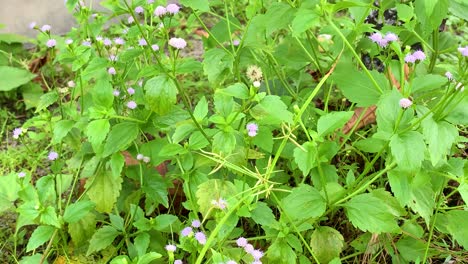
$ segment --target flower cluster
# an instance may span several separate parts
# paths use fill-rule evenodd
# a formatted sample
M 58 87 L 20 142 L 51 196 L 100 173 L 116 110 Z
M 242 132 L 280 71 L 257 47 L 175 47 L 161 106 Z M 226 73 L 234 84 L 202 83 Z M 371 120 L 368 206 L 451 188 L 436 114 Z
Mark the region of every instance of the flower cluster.
M 400 107 L 404 108 L 404 109 L 408 108 L 412 105 L 412 101 L 410 99 L 406 98 L 402 98 L 399 102 Z
M 243 237 L 241 237 L 236 240 L 236 242 L 237 246 L 243 248 L 246 253 L 251 255 L 254 259 L 254 260 L 253 264 L 258 264 L 262 263 L 260 259 L 263 257 L 264 253 L 260 250 L 254 248 L 252 244 L 248 243 L 247 239 Z
M 466 47 L 459 47 L 458 50 L 461 54 L 462 56 L 467 57 L 468 57 L 468 46 L 464 46 Z
M 394 41 L 398 41 L 398 37 L 396 34 L 389 32 L 384 36 L 379 32 L 378 32 L 371 34 L 369 37 L 373 42 L 378 44 L 381 47 L 386 47 L 390 42 Z
M 15 128 L 13 131 L 13 137 L 14 139 L 18 139 L 23 133 L 23 129 L 21 128 Z
M 178 13 L 180 9 L 180 7 L 176 4 L 170 4 L 165 7 L 163 6 L 157 6 L 154 11 L 154 15 L 158 17 L 161 17 L 166 15 L 167 14 L 174 15 Z
M 49 151 L 48 158 L 50 161 L 54 161 L 54 160 L 58 159 L 59 156 L 57 152 L 53 151 L 51 151 L 50 153 Z
M 250 137 L 253 137 L 257 135 L 258 129 L 258 125 L 255 123 L 248 123 L 246 126 L 247 132 Z
M 217 199 L 219 200 L 212 200 L 211 203 L 213 206 L 222 210 L 223 210 L 227 207 L 227 203 L 226 200 L 225 200 L 221 198 Z
M 185 40 L 181 38 L 171 38 L 168 43 L 168 44 L 174 48 L 179 49 L 181 49 L 185 48 L 187 44 Z
M 414 63 L 418 61 L 422 61 L 425 60 L 426 56 L 424 52 L 420 50 L 418 50 L 412 53 L 408 53 L 405 57 L 404 59 L 406 63 Z
M 204 232 L 199 230 L 198 228 L 201 226 L 201 222 L 198 220 L 193 220 L 191 224 L 191 226 L 185 227 L 181 232 L 181 237 L 187 237 L 192 235 L 193 234 L 198 243 L 202 245 L 206 244 L 206 236 Z

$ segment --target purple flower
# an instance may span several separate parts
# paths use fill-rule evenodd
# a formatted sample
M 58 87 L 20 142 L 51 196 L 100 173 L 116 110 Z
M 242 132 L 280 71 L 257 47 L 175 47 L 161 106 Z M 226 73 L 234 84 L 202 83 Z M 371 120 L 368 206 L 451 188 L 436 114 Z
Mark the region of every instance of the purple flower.
M 135 92 L 135 90 L 131 87 L 130 86 L 127 90 L 128 94 L 133 95 Z
M 173 14 L 173 15 L 178 13 L 180 9 L 180 7 L 176 4 L 171 4 L 167 5 L 166 9 L 168 13 Z
M 114 43 L 118 45 L 124 45 L 125 42 L 122 38 L 118 37 L 114 39 Z
M 50 153 L 49 151 L 48 158 L 51 162 L 52 161 L 56 160 L 58 157 L 58 153 L 54 151 L 51 151 Z
M 147 3 L 149 4 L 153 4 L 154 2 L 154 0 L 148 0 Z
M 453 76 L 448 70 L 445 74 L 445 75 L 449 81 L 452 81 L 453 80 Z
M 251 254 L 252 254 L 252 252 L 256 249 L 252 246 L 254 245 L 248 244 L 246 245 L 245 245 L 244 249 L 246 253 Z
M 19 178 L 24 178 L 26 175 L 26 173 L 24 172 L 19 172 L 18 175 Z
M 419 50 L 418 50 L 413 53 L 413 57 L 417 60 L 421 61 L 425 60 L 426 56 L 423 51 Z
M 132 101 L 130 101 L 127 103 L 127 107 L 130 109 L 135 109 L 137 106 L 136 102 Z
M 378 32 L 371 34 L 369 37 L 373 42 L 378 44 L 379 46 L 383 47 L 387 46 L 388 41 L 385 39 L 383 37 L 380 32 Z
M 159 50 L 159 46 L 157 44 L 153 44 L 151 47 L 153 51 L 158 51 Z
M 19 137 L 22 133 L 22 129 L 20 128 L 15 128 L 13 131 L 13 137 L 14 139 L 18 139 Z
M 240 43 L 240 41 L 236 39 L 237 40 L 233 40 L 233 42 L 232 42 L 234 46 L 238 46 Z
M 120 95 L 120 91 L 118 90 L 114 90 L 113 93 L 114 96 L 118 97 Z
M 185 227 L 181 232 L 181 236 L 184 237 L 186 237 L 190 235 L 193 231 L 191 227 Z
M 84 40 L 82 43 L 83 46 L 86 46 L 91 47 L 91 42 L 87 40 Z
M 57 43 L 55 39 L 50 39 L 46 42 L 46 46 L 50 48 L 51 48 L 55 47 Z
M 169 41 L 169 45 L 177 49 L 181 49 L 185 48 L 187 44 L 185 40 L 181 38 L 171 38 Z
M 399 102 L 400 107 L 404 108 L 404 109 L 408 108 L 412 105 L 412 101 L 410 99 L 406 98 L 402 98 Z
M 34 29 L 37 25 L 37 23 L 35 22 L 31 22 L 28 26 L 29 29 Z
M 195 228 L 199 228 L 201 226 L 201 222 L 198 220 L 194 220 L 191 222 L 191 226 Z
M 129 16 L 127 19 L 127 21 L 130 25 L 131 24 L 135 21 L 134 20 L 133 16 Z
M 41 28 L 41 31 L 46 32 L 47 32 L 51 30 L 51 26 L 46 24 L 47 25 L 43 25 Z
M 251 254 L 255 260 L 258 260 L 262 258 L 264 254 L 262 251 L 258 250 L 253 250 L 251 253 Z
M 413 63 L 417 60 L 416 59 L 411 53 L 409 53 L 405 56 L 404 61 L 407 63 Z
M 76 87 L 76 83 L 72 80 L 71 80 L 67 82 L 67 86 L 71 88 L 72 88 Z
M 167 12 L 166 8 L 162 6 L 157 6 L 155 9 L 154 14 L 155 16 L 160 17 L 164 16 Z
M 246 126 L 247 132 L 248 130 L 248 135 L 251 137 L 253 137 L 257 135 L 258 129 L 258 125 L 255 123 L 248 123 Z
M 388 42 L 396 41 L 398 40 L 398 36 L 395 34 L 391 32 L 388 32 L 385 36 L 384 40 L 385 39 Z
M 142 46 L 146 46 L 147 44 L 146 40 L 143 38 L 142 37 L 139 41 L 139 45 Z
M 464 46 L 466 47 L 459 47 L 458 50 L 461 54 L 462 56 L 467 57 L 468 57 L 468 46 Z
M 108 73 L 111 75 L 115 75 L 116 73 L 116 71 L 114 67 L 110 67 L 108 70 Z
M 206 244 L 206 235 L 202 232 L 196 232 L 195 234 L 195 238 L 199 243 L 203 245 Z
M 144 12 L 144 8 L 141 6 L 137 6 L 135 9 L 135 13 L 140 14 Z
M 72 44 L 73 42 L 73 40 L 71 39 L 67 39 L 66 41 L 65 39 L 65 44 L 68 45 Z
M 233 260 L 230 260 L 225 263 L 227 264 L 237 264 L 237 262 Z
M 253 264 L 261 264 L 263 263 L 259 260 L 255 260 L 255 261 L 251 263 Z
M 211 204 L 218 208 L 222 210 L 226 208 L 227 204 L 226 200 L 225 200 L 221 198 L 217 199 L 219 200 L 212 200 Z
M 236 241 L 236 244 L 240 247 L 245 247 L 248 243 L 247 239 L 243 237 L 239 237 Z
M 178 259 L 176 260 L 174 260 L 174 264 L 183 264 L 182 260 Z
M 175 252 L 177 248 L 176 246 L 172 244 L 169 244 L 165 246 L 165 249 L 169 252 Z
M 106 46 L 111 46 L 112 45 L 112 41 L 108 38 L 106 38 L 103 40 L 103 44 Z

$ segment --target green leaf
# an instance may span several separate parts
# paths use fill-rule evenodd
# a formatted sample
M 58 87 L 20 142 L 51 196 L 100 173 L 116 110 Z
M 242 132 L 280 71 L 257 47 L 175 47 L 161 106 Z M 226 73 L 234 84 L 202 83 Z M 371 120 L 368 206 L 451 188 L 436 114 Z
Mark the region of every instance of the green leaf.
M 401 20 L 407 22 L 409 22 L 414 15 L 414 11 L 413 7 L 405 4 L 397 4 L 396 6 L 398 17 Z
M 111 81 L 103 80 L 98 80 L 94 86 L 91 92 L 94 104 L 106 108 L 111 108 L 113 103 L 114 97 L 113 92 L 113 88 L 110 82 Z
M 168 114 L 177 102 L 177 93 L 178 95 L 177 87 L 174 81 L 167 76 L 163 75 L 160 75 L 147 81 L 144 87 L 146 104 L 149 108 L 151 110 L 161 115 Z
M 366 73 L 359 71 L 350 63 L 339 63 L 331 77 L 332 79 L 348 100 L 360 106 L 364 107 L 373 105 L 377 103 L 383 91 L 388 90 L 388 82 L 384 75 L 375 71 L 370 72 L 382 91 L 375 87 L 372 81 L 371 81 Z
M 207 116 L 208 112 L 208 103 L 205 97 L 206 96 L 203 96 L 198 103 L 194 110 L 193 114 L 197 121 L 201 121 L 202 120 Z
M 468 250 L 468 225 L 466 225 L 466 219 L 468 219 L 468 211 L 456 210 L 452 210 L 446 213 L 446 215 L 448 220 L 448 224 L 447 227 L 450 233 L 457 242 L 465 248 L 465 250 Z
M 95 214 L 91 213 L 88 213 L 88 214 L 81 218 L 78 222 L 68 224 L 68 231 L 70 235 L 72 241 L 75 246 L 82 246 L 83 244 L 88 242 L 92 236 L 94 234 L 96 225 Z
M 399 228 L 391 209 L 385 206 L 381 206 L 387 202 L 375 197 L 369 193 L 361 194 L 354 197 L 343 205 L 346 210 L 346 214 L 353 225 L 361 230 L 379 234 L 385 232 L 391 233 L 394 232 L 398 232 Z
M 287 241 L 283 238 L 277 238 L 273 244 L 268 248 L 267 255 L 270 264 L 282 264 L 286 263 L 291 264 L 295 264 L 297 259 L 297 257 L 293 249 L 288 245 Z
M 231 130 L 229 132 L 227 131 L 220 131 L 216 133 L 213 137 L 213 151 L 217 152 L 221 152 L 225 154 L 230 154 L 234 149 L 236 145 L 236 142 L 235 131 Z
M 265 126 L 261 126 L 263 127 L 260 127 L 257 134 L 253 139 L 253 143 L 262 149 L 268 152 L 269 153 L 271 153 L 273 149 L 273 135 L 271 129 Z
M 31 237 L 29 238 L 26 250 L 28 252 L 37 248 L 46 242 L 50 240 L 56 228 L 55 228 L 51 226 L 42 226 L 42 225 L 37 227 L 31 235 Z
M 435 194 L 432 188 L 431 180 L 431 176 L 427 173 L 423 171 L 419 171 L 415 176 L 411 185 L 411 194 L 410 207 L 422 217 L 425 221 L 428 227 L 430 223 L 431 217 L 435 208 Z
M 150 252 L 138 258 L 137 264 L 148 264 L 152 262 L 153 260 L 161 258 L 162 256 L 161 254 L 154 252 Z
M 54 207 L 50 206 L 48 206 L 41 212 L 40 217 L 40 222 L 45 225 L 50 225 L 54 226 L 58 228 L 61 228 L 61 226 L 57 216 L 57 214 Z
M 273 213 L 271 208 L 269 208 L 267 204 L 263 202 L 257 202 L 254 210 L 252 210 L 251 214 L 251 218 L 259 225 L 272 227 L 273 226 L 277 223 L 276 219 Z
M 413 83 L 412 91 L 413 93 L 420 92 L 427 92 L 432 90 L 441 88 L 442 86 L 447 84 L 447 78 L 443 76 L 439 75 L 427 74 L 426 75 L 415 77 L 412 83 Z
M 289 123 L 293 123 L 293 119 L 292 121 L 293 114 L 287 110 L 286 104 L 282 101 L 280 97 L 275 95 L 267 95 L 261 100 L 259 104 L 253 107 L 250 111 L 251 115 L 256 119 L 262 124 L 266 124 L 279 125 L 283 122 Z
M 304 176 L 304 177 L 308 175 L 311 169 L 316 166 L 318 162 L 317 157 L 318 159 L 318 152 L 317 145 L 313 142 L 306 142 L 300 147 L 296 147 L 294 150 L 294 159 L 299 168 L 302 172 Z
M 468 21 L 468 4 L 466 1 L 462 0 L 453 0 L 448 3 L 450 3 L 449 10 L 452 14 L 466 21 L 467 19 Z
M 139 130 L 137 124 L 130 122 L 123 122 L 114 126 L 111 130 L 106 141 L 104 148 L 103 156 L 105 157 L 110 155 L 118 151 L 124 150 L 137 138 Z
M 422 121 L 421 125 L 423 129 L 423 134 L 426 141 L 428 145 L 428 149 L 432 165 L 435 166 L 442 160 L 445 160 L 447 155 L 450 154 L 450 150 L 452 146 L 456 140 L 458 136 L 458 132 L 457 128 L 453 125 L 443 120 L 439 121 L 434 120 L 431 116 L 426 118 Z
M 54 124 L 54 131 L 52 139 L 52 143 L 55 144 L 59 143 L 64 137 L 68 134 L 75 124 L 75 121 L 71 120 L 61 120 Z
M 407 262 L 408 263 L 413 262 L 418 263 L 424 256 L 426 248 L 426 244 L 420 240 L 410 237 L 402 237 L 404 238 L 397 240 L 399 241 L 395 244 L 398 250 L 398 251 L 401 255 Z
M 109 171 L 102 171 L 97 172 L 96 175 L 88 179 L 85 187 L 90 200 L 96 204 L 96 210 L 102 213 L 106 212 L 109 213 L 111 212 L 116 201 L 120 193 L 122 181 L 123 181 L 121 177 L 115 178 L 111 175 L 113 174 Z
M 195 10 L 199 10 L 203 12 L 208 12 L 210 9 L 210 4 L 208 0 L 180 0 L 180 3 L 184 6 L 189 7 Z
M 189 121 L 188 121 L 176 125 L 176 128 L 174 133 L 172 136 L 173 143 L 178 143 L 184 139 L 191 134 L 193 134 L 192 132 L 196 130 L 197 129 L 193 122 Z
M 166 232 L 170 232 L 174 229 L 173 225 L 175 225 L 177 223 L 178 219 L 178 217 L 173 215 L 167 214 L 160 214 L 162 215 L 158 215 L 154 220 L 153 228 L 156 230 Z
M 342 250 L 344 246 L 344 239 L 340 232 L 331 227 L 325 226 L 321 226 L 314 230 L 312 235 L 310 244 L 313 251 L 318 259 L 321 263 L 329 263 L 333 258 L 338 257 Z
M 59 98 L 59 97 L 56 91 L 52 91 L 42 95 L 40 98 L 40 100 L 35 112 L 36 113 L 37 113 L 45 109 L 56 102 Z
M 230 72 L 233 67 L 234 60 L 231 55 L 227 53 L 223 50 L 218 48 L 214 48 L 209 50 L 205 53 L 204 58 L 203 64 L 204 74 L 208 76 L 209 83 L 214 83 L 221 82 L 224 77 L 226 72 Z
M 464 181 L 462 181 L 457 189 L 460 194 L 460 195 L 465 203 L 465 205 L 468 205 L 468 183 Z
M 168 157 L 172 157 L 176 155 L 186 153 L 187 151 L 185 148 L 178 144 L 171 143 L 164 146 L 159 153 L 159 156 Z
M 169 187 L 165 181 L 163 177 L 156 177 L 152 174 L 147 176 L 145 174 L 144 182 L 141 188 L 145 193 L 146 198 L 146 202 L 145 202 L 148 207 L 153 203 L 155 207 L 161 204 L 167 208 L 169 207 L 168 195 L 168 191 Z
M 105 226 L 96 231 L 96 232 L 92 237 L 90 241 L 90 244 L 86 254 L 88 257 L 92 252 L 97 252 L 109 246 L 115 239 L 119 234 L 119 233 L 114 227 L 110 226 Z
M 326 203 L 324 199 L 320 193 L 314 187 L 307 185 L 302 184 L 298 187 L 294 188 L 290 194 L 282 199 L 281 203 L 284 211 L 292 220 L 303 220 L 313 218 L 317 218 L 321 216 L 326 210 Z
M 86 215 L 94 208 L 94 203 L 90 201 L 78 201 L 68 206 L 67 207 L 64 212 L 63 219 L 65 222 L 70 223 L 75 223 L 79 221 Z
M 109 217 L 111 225 L 119 231 L 123 231 L 125 227 L 124 226 L 124 219 L 119 215 L 113 214 L 109 214 Z
M 109 62 L 107 59 L 97 56 L 93 58 L 82 72 L 81 76 L 84 81 L 88 81 L 94 78 L 95 79 L 101 81 L 109 81 L 111 80 L 110 76 L 107 71 L 107 69 Z M 73 65 L 72 70 L 77 72 L 83 65 L 87 63 L 91 54 L 90 50 L 85 50 L 83 53 L 79 55 L 77 59 L 73 61 Z
M 404 170 L 414 171 L 420 168 L 421 164 L 424 159 L 424 155 L 426 147 L 422 136 L 419 132 L 413 131 L 409 131 L 401 134 L 396 134 L 392 136 L 390 143 L 391 152 L 395 160 L 399 167 Z
M 249 91 L 247 87 L 244 83 L 236 83 L 234 84 L 227 87 L 228 88 L 220 89 L 216 90 L 216 93 L 218 93 L 230 96 L 241 99 L 248 99 L 250 98 Z
M 31 82 L 22 86 L 21 87 L 21 91 L 25 105 L 26 105 L 26 110 L 28 110 L 32 108 L 38 107 L 40 101 L 40 97 L 43 95 L 43 91 L 41 86 L 40 85 L 36 83 Z
M 388 137 L 384 138 L 387 140 L 391 138 L 390 137 L 394 132 L 397 121 L 399 118 L 399 122 L 397 132 L 408 127 L 410 123 L 414 118 L 414 113 L 413 109 L 409 109 L 403 110 L 399 105 L 399 100 L 404 97 L 395 88 L 394 90 L 384 93 L 378 103 L 376 113 L 376 119 L 378 126 L 377 128 L 380 133 L 384 132 Z M 400 117 L 402 111 L 404 111 L 402 116 Z
M 150 235 L 147 233 L 141 233 L 135 237 L 134 241 L 135 247 L 138 253 L 138 255 L 139 257 L 143 256 L 146 252 L 148 248 L 150 241 Z
M 200 131 L 195 131 L 197 132 L 192 133 L 189 139 L 189 149 L 192 150 L 197 150 L 205 147 L 210 144 Z
M 111 156 L 110 163 L 110 165 L 112 173 L 112 176 L 115 178 L 120 177 L 121 175 L 122 170 L 125 164 L 125 159 L 123 155 L 121 153 L 117 152 Z
M 197 202 L 199 206 L 200 212 L 205 218 L 209 210 L 213 207 L 212 202 L 214 200 L 222 199 L 226 200 L 230 197 L 234 196 L 236 194 L 236 190 L 235 186 L 232 182 L 216 179 L 211 179 L 199 185 L 196 192 Z
M 266 31 L 266 35 L 269 36 L 273 33 L 279 30 L 288 28 L 288 26 L 293 19 L 294 11 L 296 10 L 286 3 L 280 2 L 276 2 L 271 4 L 267 10 L 264 16 L 264 20 L 265 22 L 263 26 Z
M 336 129 L 341 127 L 353 116 L 354 112 L 352 111 L 348 111 L 346 112 L 332 112 L 320 117 L 317 124 L 317 131 L 319 135 L 319 136 L 323 137 L 328 135 L 336 130 Z
M 295 15 L 293 20 L 292 21 L 292 35 L 296 37 L 298 36 L 320 22 L 320 18 L 318 14 L 313 10 L 312 9 L 300 8 L 296 14 Z
M 33 79 L 36 75 L 31 73 L 27 70 L 13 67 L 5 66 L 0 66 L 0 91 L 9 91 L 27 83 Z

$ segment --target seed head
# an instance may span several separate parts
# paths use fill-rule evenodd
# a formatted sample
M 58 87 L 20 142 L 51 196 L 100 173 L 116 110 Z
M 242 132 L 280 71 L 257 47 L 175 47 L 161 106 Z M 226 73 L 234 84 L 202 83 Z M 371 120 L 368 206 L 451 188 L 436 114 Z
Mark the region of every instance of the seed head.
M 252 65 L 248 67 L 246 73 L 247 76 L 251 82 L 257 81 L 261 81 L 263 76 L 263 74 L 261 68 L 255 65 Z

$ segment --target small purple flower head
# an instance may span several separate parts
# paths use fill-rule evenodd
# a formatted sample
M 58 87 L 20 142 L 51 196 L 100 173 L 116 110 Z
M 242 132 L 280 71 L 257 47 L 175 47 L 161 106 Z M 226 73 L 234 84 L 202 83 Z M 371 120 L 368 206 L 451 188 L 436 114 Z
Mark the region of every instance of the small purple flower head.
M 168 13 L 175 15 L 176 14 L 179 12 L 180 8 L 177 4 L 170 4 L 168 5 L 167 5 L 166 9 Z
M 141 6 L 137 6 L 135 9 L 135 13 L 140 14 L 144 12 L 144 8 Z
M 104 46 L 111 46 L 112 45 L 112 41 L 108 38 L 105 38 L 103 41 Z
M 219 200 L 212 200 L 212 202 L 211 202 L 213 206 L 218 208 L 222 210 L 226 208 L 227 207 L 227 203 L 226 200 L 225 200 L 221 198 L 217 199 Z
M 125 42 L 122 38 L 118 37 L 114 39 L 114 43 L 117 45 L 124 45 Z
M 139 45 L 142 46 L 146 46 L 147 44 L 146 40 L 143 38 L 142 37 L 139 41 Z
M 171 38 L 169 41 L 169 45 L 177 49 L 181 49 L 185 48 L 187 44 L 185 40 L 181 38 Z
M 258 125 L 255 123 L 248 123 L 246 126 L 247 131 L 249 136 L 252 137 L 256 136 L 258 131 Z
M 135 109 L 137 106 L 136 102 L 132 101 L 130 101 L 127 103 L 127 107 L 130 109 Z
M 111 75 L 115 75 L 116 73 L 116 71 L 114 67 L 110 67 L 109 69 L 108 67 L 108 73 Z
M 400 107 L 404 108 L 404 109 L 408 108 L 412 105 L 412 101 L 410 99 L 406 98 L 402 98 L 399 102 Z
M 143 160 L 144 163 L 149 163 L 150 161 L 150 157 L 144 156 L 142 160 Z
M 158 17 L 160 17 L 164 16 L 167 12 L 166 8 L 162 6 L 157 6 L 154 11 L 154 15 Z
M 76 87 L 76 83 L 72 80 L 71 80 L 67 82 L 67 86 L 70 88 L 72 88 Z
M 55 39 L 50 39 L 46 42 L 46 46 L 49 48 L 51 48 L 55 47 L 57 43 Z
M 464 46 L 466 47 L 459 47 L 458 50 L 461 54 L 462 56 L 467 57 L 468 57 L 468 46 Z
M 147 3 L 148 4 L 153 4 L 154 2 L 154 0 L 148 0 Z
M 199 231 L 201 232 L 196 232 L 195 234 L 195 238 L 199 243 L 203 245 L 206 244 L 206 236 L 203 232 Z
M 130 15 L 127 19 L 128 24 L 132 24 L 134 22 L 134 18 L 131 16 Z
M 177 248 L 176 246 L 172 244 L 169 244 L 165 246 L 165 249 L 169 252 L 175 252 Z
M 182 260 L 178 259 L 176 260 L 174 260 L 174 264 L 183 264 Z
M 68 45 L 72 44 L 73 42 L 73 40 L 71 39 L 67 39 L 66 41 L 65 39 L 65 44 Z
M 198 220 L 194 220 L 191 222 L 191 226 L 195 228 L 199 228 L 201 226 L 201 222 Z
M 184 227 L 186 228 L 182 229 L 181 234 L 182 237 L 186 237 L 190 235 L 193 232 L 192 227 Z
M 255 260 L 259 260 L 263 257 L 264 253 L 262 251 L 258 250 L 253 250 L 251 253 L 251 254 Z
M 34 29 L 37 25 L 37 23 L 35 22 L 31 22 L 28 26 L 29 29 Z
M 240 247 L 245 247 L 248 243 L 247 239 L 243 237 L 239 237 L 236 241 L 236 244 Z
M 237 38 L 235 41 L 234 39 L 232 43 L 234 46 L 238 46 L 240 43 L 240 42 Z
M 136 159 L 139 160 L 143 160 L 144 156 L 143 154 L 137 154 Z
M 117 97 L 120 95 L 120 91 L 118 90 L 114 90 L 113 93 L 114 96 Z
M 41 31 L 45 32 L 49 32 L 51 30 L 51 26 L 46 24 L 47 25 L 43 25 L 41 28 Z
M 91 42 L 87 40 L 84 40 L 82 43 L 83 46 L 91 47 Z
M 454 79 L 452 73 L 451 74 L 448 70 L 445 74 L 445 75 L 449 81 L 455 80 Z
M 385 38 L 384 38 L 387 42 L 398 41 L 398 36 L 395 34 L 391 32 L 388 32 L 385 36 Z
M 58 157 L 59 156 L 57 152 L 53 151 L 51 151 L 50 153 L 49 151 L 48 158 L 51 162 L 52 161 L 56 160 Z
M 18 175 L 19 178 L 24 178 L 26 175 L 26 173 L 24 172 L 19 172 Z
M 413 57 L 417 60 L 421 61 L 425 60 L 426 56 L 424 52 L 420 50 L 418 50 L 413 53 Z
M 378 33 L 373 33 L 369 38 L 374 42 L 378 44 L 381 47 L 386 47 L 388 43 L 388 40 L 382 37 L 381 33 L 377 32 Z
M 135 90 L 131 87 L 130 86 L 127 90 L 128 94 L 133 95 L 135 92 Z
M 15 128 L 13 131 L 13 137 L 14 139 L 18 139 L 21 135 L 23 131 L 22 130 L 21 128 Z
M 153 44 L 151 47 L 153 51 L 158 51 L 159 50 L 159 46 L 157 44 Z
M 244 249 L 246 253 L 251 254 L 252 254 L 252 253 L 255 249 L 252 244 L 248 244 L 246 245 L 245 245 Z
M 407 63 L 415 63 L 416 59 L 413 55 L 414 54 L 409 53 L 405 56 L 404 61 Z

